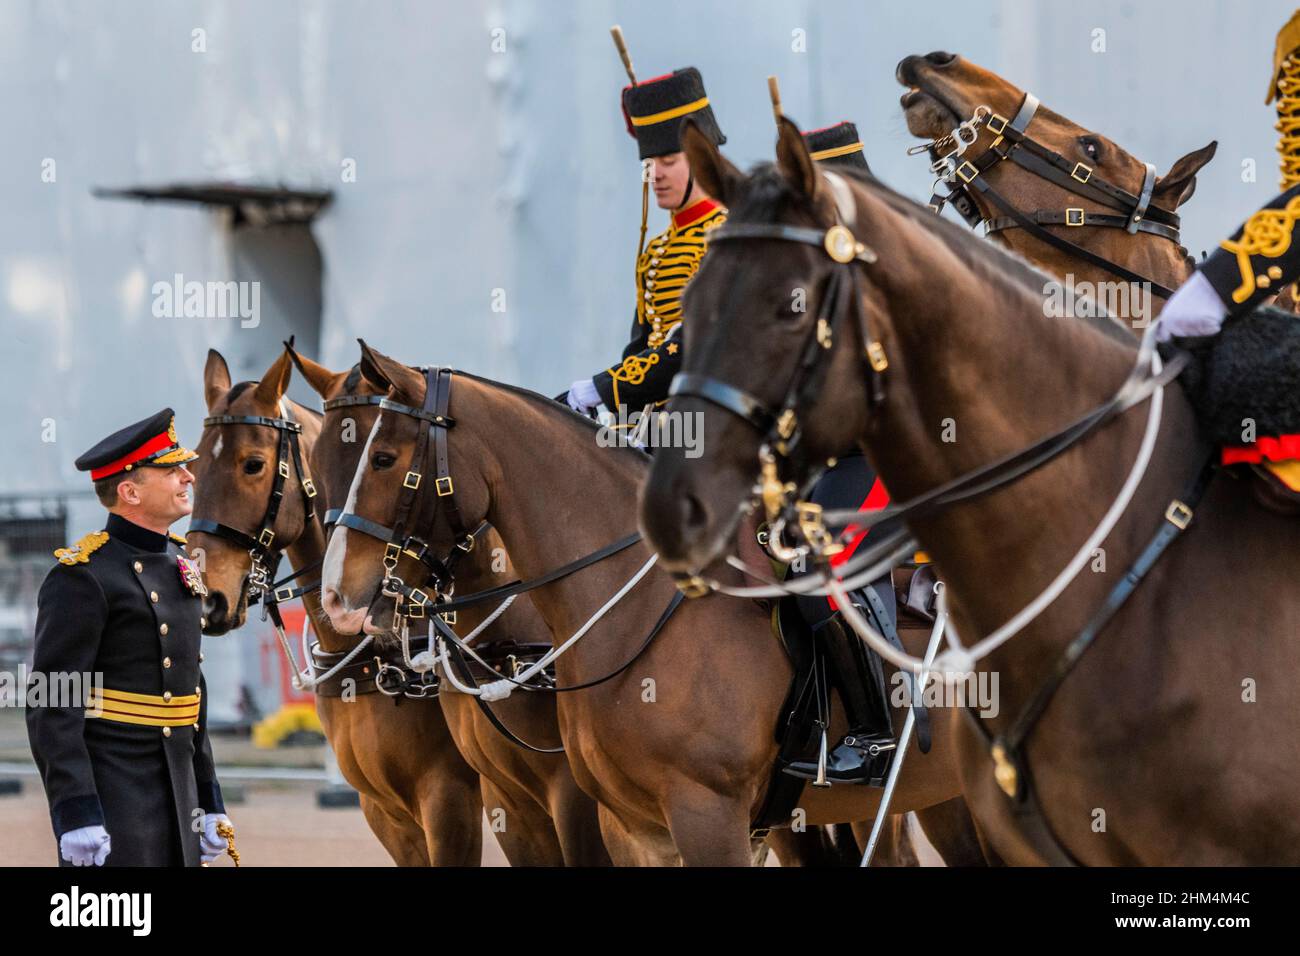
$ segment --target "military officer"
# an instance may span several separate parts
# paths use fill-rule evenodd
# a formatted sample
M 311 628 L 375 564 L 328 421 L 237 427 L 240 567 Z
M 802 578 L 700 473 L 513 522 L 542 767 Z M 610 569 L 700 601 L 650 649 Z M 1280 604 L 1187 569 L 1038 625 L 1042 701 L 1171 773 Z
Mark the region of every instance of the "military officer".
M 585 414 L 600 404 L 615 412 L 621 404 L 635 411 L 667 401 L 670 383 L 681 366 L 681 298 L 685 286 L 698 268 L 706 249 L 707 232 L 725 221 L 725 210 L 695 182 L 681 144 L 681 128 L 688 116 L 719 146 L 726 141 L 717 123 L 699 71 L 690 67 L 623 88 L 622 103 L 628 131 L 635 138 L 659 207 L 671 211 L 670 226 L 638 251 L 635 280 L 636 298 L 630 341 L 619 362 L 589 378 L 574 381 L 564 400 L 574 409 Z
M 31 748 L 45 787 L 62 865 L 196 865 L 213 860 L 227 845 L 217 826 L 228 824 L 206 729 L 206 695 L 200 669 L 201 598 L 205 591 L 201 576 L 184 549 L 184 539 L 167 533 L 173 522 L 190 513 L 189 487 L 194 479 L 185 465 L 198 456 L 179 445 L 170 408 L 112 434 L 76 460 L 78 470 L 89 471 L 98 497 L 109 513 L 105 527 L 54 553 L 58 559 L 39 592 L 32 681 L 28 689 L 27 726 Z M 90 690 L 77 700 L 36 699 L 36 677 L 57 674 L 89 675 Z

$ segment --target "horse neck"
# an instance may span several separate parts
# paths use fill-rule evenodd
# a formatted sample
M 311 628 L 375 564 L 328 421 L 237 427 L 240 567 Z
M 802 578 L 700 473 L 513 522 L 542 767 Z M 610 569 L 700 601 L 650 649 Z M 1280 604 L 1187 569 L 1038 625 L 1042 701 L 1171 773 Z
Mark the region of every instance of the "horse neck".
M 648 466 L 634 452 L 597 447 L 595 432 L 574 421 L 560 406 L 552 410 L 475 382 L 462 383 L 463 395 L 473 391 L 472 410 L 463 404 L 454 409 L 458 430 L 471 427 L 480 435 L 500 435 L 502 422 L 511 422 L 510 436 L 487 442 L 488 460 L 478 463 L 489 486 L 488 519 L 502 537 L 518 576 L 528 580 L 599 549 L 637 529 L 637 493 Z M 553 632 L 564 632 L 583 623 L 574 616 L 590 614 L 626 580 L 649 555 L 643 546 L 638 546 L 532 593 L 532 600 Z M 451 448 L 452 472 L 458 468 L 454 434 Z M 609 579 L 607 593 L 591 583 Z M 636 593 L 645 595 L 648 586 L 641 586 Z
M 1103 238 L 1119 240 L 1088 249 L 1151 282 L 1173 289 L 1177 288 L 1191 275 L 1192 265 L 1178 245 L 1164 238 L 1142 234 L 1132 237 L 1111 236 L 1116 230 L 1100 229 Z M 1092 289 L 1127 281 L 1109 270 L 1052 247 L 1018 229 L 1000 231 L 994 235 L 1000 245 L 1018 254 L 1062 282 L 1068 281 Z M 1151 318 L 1158 316 L 1166 301 L 1152 293 L 1150 300 Z
M 864 440 L 893 499 L 902 502 L 972 469 L 1027 446 L 1110 397 L 1132 366 L 1133 354 L 1075 318 L 1049 318 L 1037 291 L 1011 278 L 1018 263 L 969 265 L 945 239 L 899 217 L 877 248 L 903 243 L 905 248 L 881 255 L 880 278 L 894 337 L 884 405 L 870 420 Z M 1136 411 L 1086 440 L 1086 451 L 1075 451 L 1009 488 L 912 524 L 914 531 L 945 577 L 962 621 L 982 635 L 1003 623 L 1009 603 L 1031 599 L 1083 540 L 1103 510 L 1092 502 L 1113 497 L 1131 460 L 1142 422 Z
M 316 568 L 295 581 L 295 585 L 314 584 L 318 581 L 326 547 L 326 540 L 324 530 L 313 514 L 308 514 L 302 534 L 284 550 L 294 572 L 310 567 Z M 332 653 L 344 652 L 354 647 L 358 637 L 340 635 L 330 625 L 328 615 L 323 611 L 319 586 L 302 595 L 303 605 L 323 650 Z M 301 457 L 305 467 L 320 433 L 320 417 L 303 406 L 286 399 L 295 420 L 304 425 L 299 441 Z M 292 493 L 302 494 L 300 487 Z

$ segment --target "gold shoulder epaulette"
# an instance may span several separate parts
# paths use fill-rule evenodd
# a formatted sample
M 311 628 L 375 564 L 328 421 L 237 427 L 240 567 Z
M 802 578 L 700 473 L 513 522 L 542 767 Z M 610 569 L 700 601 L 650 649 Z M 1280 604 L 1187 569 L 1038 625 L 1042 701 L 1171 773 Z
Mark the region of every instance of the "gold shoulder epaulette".
M 183 547 L 187 546 L 187 539 L 184 537 L 173 533 L 169 533 L 168 537 L 174 542 Z
M 73 545 L 53 551 L 54 555 L 61 564 L 70 565 L 88 562 L 90 555 L 101 547 L 109 540 L 109 533 L 103 530 L 89 533 L 84 536 Z

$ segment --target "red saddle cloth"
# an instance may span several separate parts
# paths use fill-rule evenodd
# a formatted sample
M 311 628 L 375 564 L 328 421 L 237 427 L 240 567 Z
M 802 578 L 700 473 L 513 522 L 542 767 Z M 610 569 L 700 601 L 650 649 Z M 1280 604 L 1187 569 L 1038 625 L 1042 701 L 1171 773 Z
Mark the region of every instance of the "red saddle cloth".
M 1248 464 L 1260 479 L 1255 486 L 1256 498 L 1268 509 L 1286 514 L 1300 514 L 1300 433 L 1278 436 L 1265 436 L 1248 445 L 1238 446 L 1222 446 L 1220 462 L 1224 465 Z

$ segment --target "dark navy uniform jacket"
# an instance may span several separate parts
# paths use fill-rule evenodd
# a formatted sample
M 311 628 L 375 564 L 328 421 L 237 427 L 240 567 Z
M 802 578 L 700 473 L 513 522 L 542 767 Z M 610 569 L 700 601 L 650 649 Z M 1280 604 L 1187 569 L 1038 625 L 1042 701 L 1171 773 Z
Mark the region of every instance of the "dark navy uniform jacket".
M 185 583 L 181 561 L 186 555 L 179 540 L 148 530 L 110 513 L 104 532 L 84 537 L 77 547 L 59 551 L 60 562 L 48 574 L 39 593 L 33 672 L 26 715 L 30 744 L 46 789 L 55 836 L 96 823 L 106 828 L 112 841 L 107 865 L 198 865 L 201 815 L 224 811 L 206 728 L 206 695 L 200 670 L 201 598 Z M 53 706 L 34 698 L 37 676 L 63 672 L 101 674 L 102 683 L 86 706 Z

